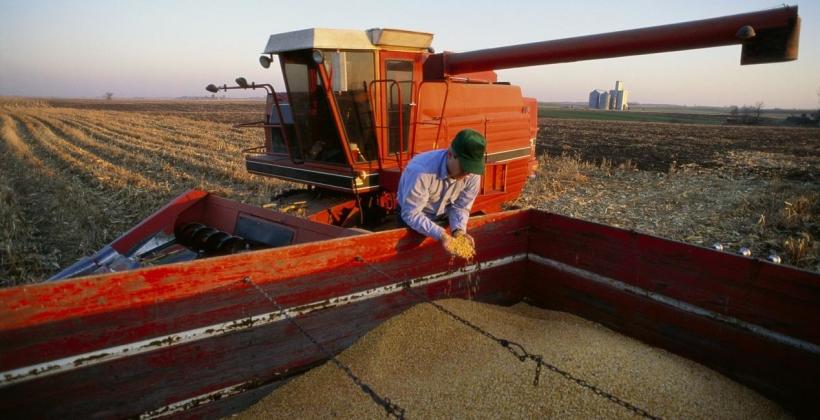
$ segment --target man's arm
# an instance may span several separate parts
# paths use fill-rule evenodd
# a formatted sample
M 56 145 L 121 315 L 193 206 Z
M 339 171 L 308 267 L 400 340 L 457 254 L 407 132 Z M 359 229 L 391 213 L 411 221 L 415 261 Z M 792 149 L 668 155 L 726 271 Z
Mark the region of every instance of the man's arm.
M 469 176 L 465 179 L 466 185 L 459 195 L 448 209 L 448 214 L 449 224 L 452 232 L 459 230 L 466 233 L 466 226 L 472 206 L 478 194 L 480 187 L 480 175 Z
M 444 229 L 432 222 L 423 212 L 429 197 L 428 187 L 425 182 L 425 176 L 417 171 L 413 171 L 407 168 L 401 176 L 399 188 L 403 193 L 403 197 L 399 204 L 401 211 L 401 217 L 408 226 L 414 230 L 426 236 L 432 237 L 437 240 L 441 240 Z

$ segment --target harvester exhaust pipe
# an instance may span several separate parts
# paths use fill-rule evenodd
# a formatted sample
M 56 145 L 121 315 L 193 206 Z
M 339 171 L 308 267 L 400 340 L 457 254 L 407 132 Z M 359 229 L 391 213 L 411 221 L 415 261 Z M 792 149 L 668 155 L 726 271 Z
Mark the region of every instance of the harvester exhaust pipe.
M 797 59 L 799 42 L 800 22 L 796 6 L 659 26 L 511 46 L 456 53 L 447 52 L 431 55 L 425 63 L 425 79 L 439 79 L 450 75 L 549 64 L 712 47 L 742 44 L 741 65 L 791 61 Z

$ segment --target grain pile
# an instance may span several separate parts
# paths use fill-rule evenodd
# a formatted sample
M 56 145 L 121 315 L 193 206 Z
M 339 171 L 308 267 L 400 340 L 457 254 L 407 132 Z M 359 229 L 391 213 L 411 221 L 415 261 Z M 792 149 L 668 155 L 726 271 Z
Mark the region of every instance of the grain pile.
M 538 387 L 533 386 L 534 364 L 520 362 L 496 343 L 455 321 L 429 304 L 420 304 L 376 328 L 340 355 L 339 359 L 382 396 L 404 408 L 408 418 L 478 417 L 483 418 L 623 418 L 634 417 L 633 413 L 552 372 L 544 370 Z M 789 416 L 780 407 L 748 389 L 698 364 L 617 334 L 597 324 L 566 313 L 543 310 L 523 304 L 510 307 L 502 307 L 461 300 L 447 300 L 439 302 L 446 308 L 498 336 L 519 342 L 531 352 L 542 354 L 547 361 L 657 416 L 665 418 L 784 418 Z M 327 363 L 286 384 L 241 414 L 241 418 L 313 418 L 317 417 L 384 418 L 385 411 L 373 402 L 332 363 Z
M 475 255 L 475 250 L 472 242 L 467 235 L 460 235 L 453 238 L 447 245 L 447 250 L 453 255 L 457 256 L 466 260 L 472 260 Z

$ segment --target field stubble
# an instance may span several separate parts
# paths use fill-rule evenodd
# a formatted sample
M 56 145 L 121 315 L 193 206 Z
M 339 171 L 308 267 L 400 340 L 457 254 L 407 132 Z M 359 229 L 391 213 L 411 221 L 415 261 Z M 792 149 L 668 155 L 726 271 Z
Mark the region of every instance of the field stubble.
M 165 101 L 19 100 L 1 99 L 0 106 L 0 283 L 7 285 L 39 281 L 106 244 L 187 188 L 202 188 L 222 196 L 255 205 L 268 204 L 274 194 L 299 186 L 246 173 L 240 149 L 261 145 L 261 131 L 232 129 L 230 123 L 259 120 L 264 103 L 256 101 Z M 533 207 L 701 245 L 720 242 L 732 249 L 748 245 L 758 257 L 777 251 L 788 264 L 819 271 L 820 205 L 820 134 L 817 130 L 541 119 L 538 143 L 540 166 L 538 176 L 527 186 L 517 206 Z
M 538 149 L 540 165 L 535 182 L 530 182 L 516 205 L 524 207 L 534 207 L 571 216 L 704 246 L 720 243 L 730 252 L 737 252 L 741 246 L 750 248 L 754 256 L 764 258 L 773 253 L 779 255 L 784 263 L 815 271 L 820 270 L 820 129 L 718 126 L 543 119 L 539 123 Z
M 236 104 L 209 104 L 168 102 L 164 104 L 134 102 L 121 111 L 92 106 L 93 101 L 44 101 L 0 100 L 0 216 L 0 282 L 7 285 L 35 282 L 43 279 L 111 241 L 175 196 L 190 188 L 202 188 L 220 195 L 256 205 L 267 203 L 272 195 L 294 186 L 282 181 L 252 176 L 245 171 L 240 149 L 260 144 L 259 132 L 233 129 L 226 123 L 188 118 L 174 109 L 194 107 L 218 121 L 241 114 L 258 116 L 264 106 L 256 101 Z

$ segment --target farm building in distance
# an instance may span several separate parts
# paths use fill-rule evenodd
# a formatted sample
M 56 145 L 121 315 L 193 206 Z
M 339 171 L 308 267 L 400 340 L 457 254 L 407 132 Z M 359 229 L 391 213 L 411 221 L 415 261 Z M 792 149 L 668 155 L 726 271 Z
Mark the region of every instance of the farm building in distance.
M 588 106 L 591 109 L 616 110 L 621 111 L 628 110 L 628 91 L 624 89 L 622 81 L 616 81 L 615 89 L 608 91 L 597 89 L 590 92 Z

